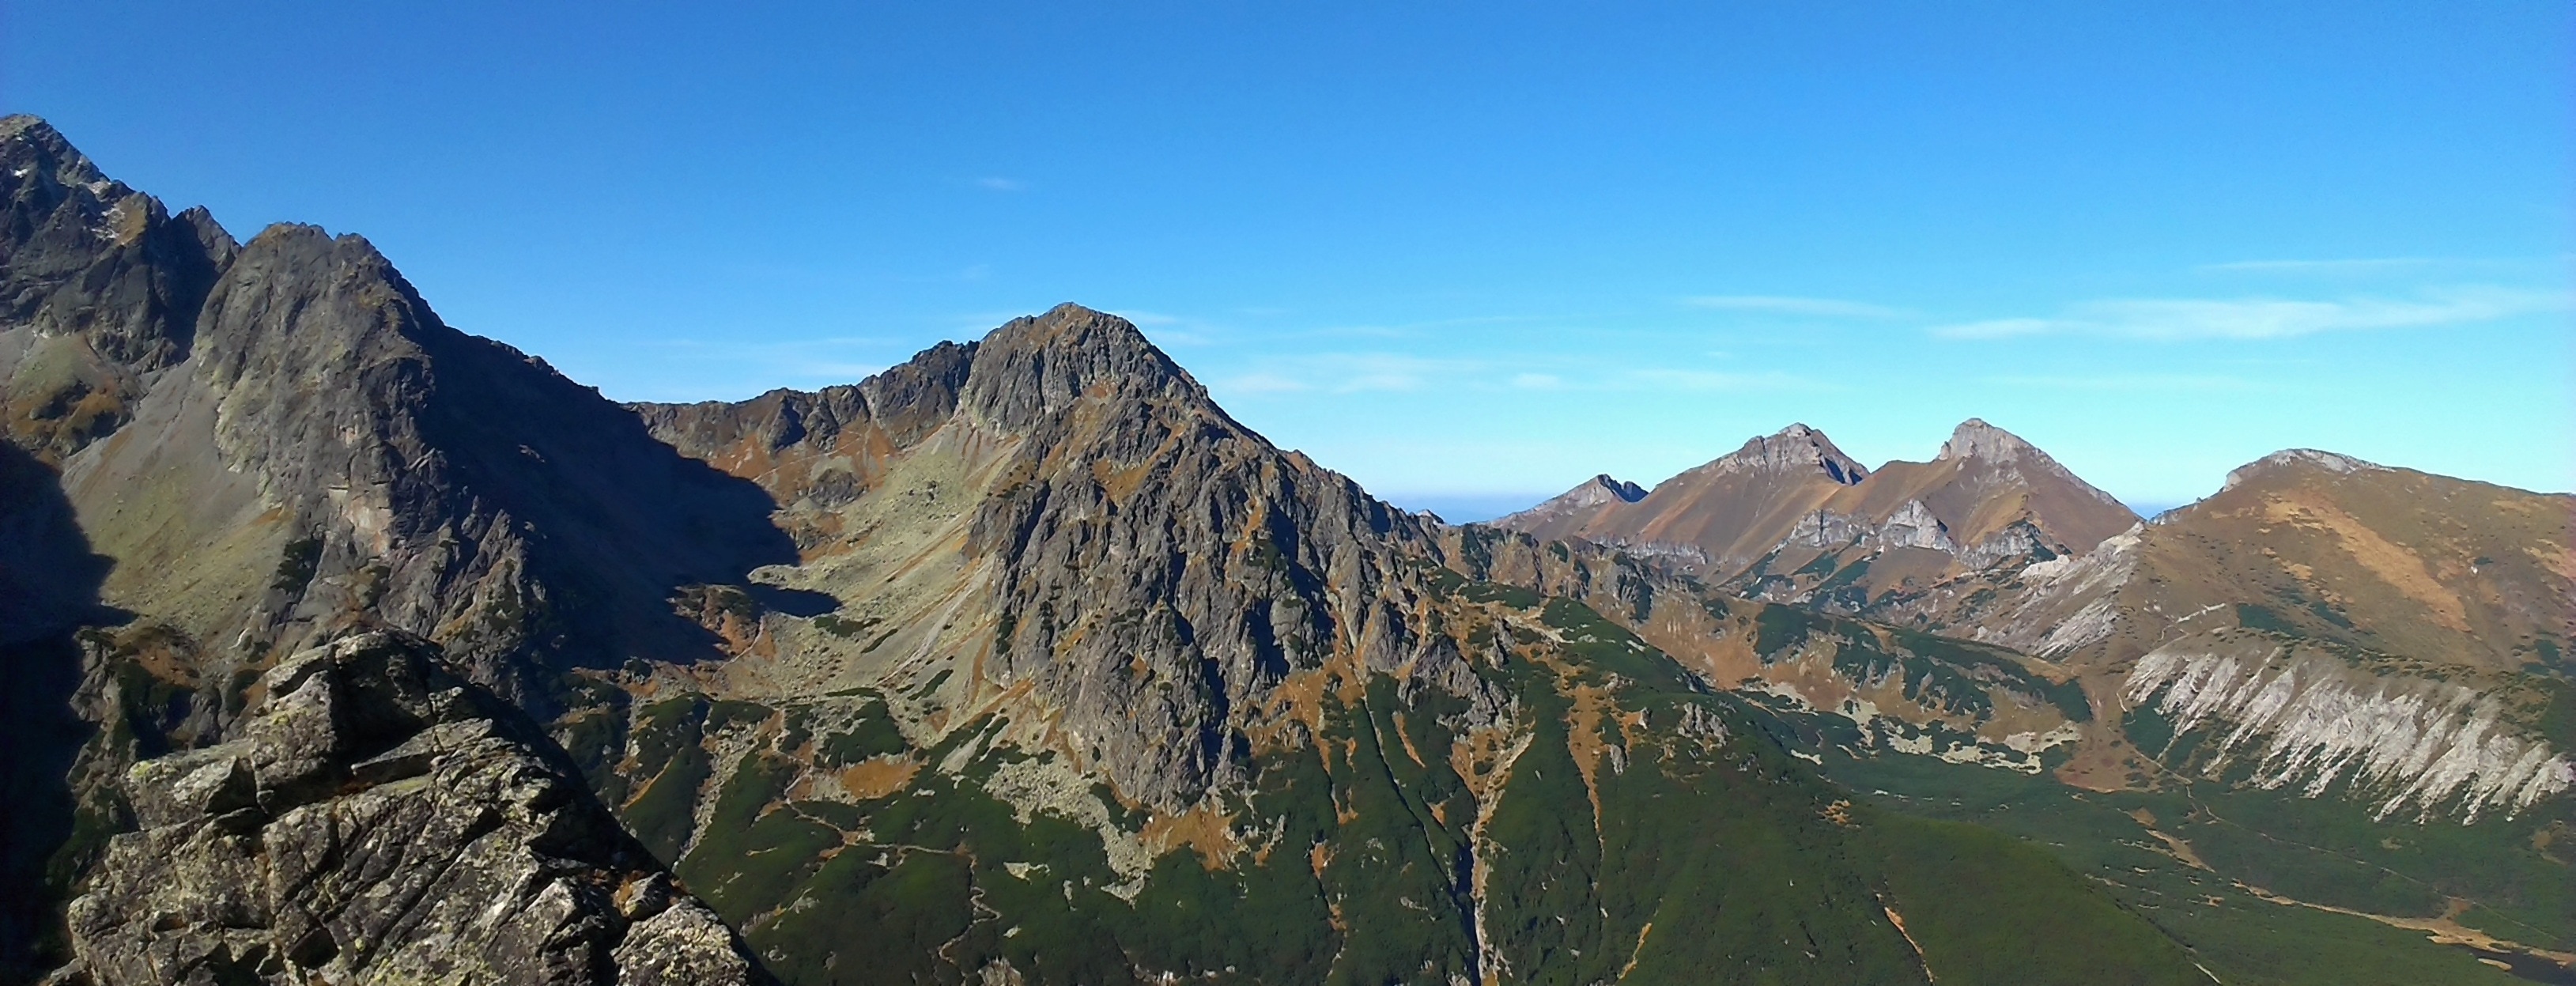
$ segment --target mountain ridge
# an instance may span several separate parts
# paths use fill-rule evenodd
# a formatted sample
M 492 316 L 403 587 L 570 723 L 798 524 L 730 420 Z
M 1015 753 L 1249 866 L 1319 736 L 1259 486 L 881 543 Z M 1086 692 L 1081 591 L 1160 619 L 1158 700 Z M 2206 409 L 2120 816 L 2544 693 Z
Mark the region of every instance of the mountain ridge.
M 134 285 L 87 322 L 0 321 L 0 387 L 49 411 L 12 425 L 0 480 L 0 530 L 34 533 L 0 549 L 0 584 L 62 575 L 77 591 L 36 602 L 38 639 L 0 638 L 14 681 L 49 683 L 0 728 L 42 754 L 6 777 L 56 803 L 9 819 L 12 907 L 82 898 L 73 951 L 204 929 L 264 976 L 241 925 L 160 927 L 151 898 L 216 883 L 181 864 L 164 887 L 133 880 L 137 844 L 209 838 L 255 819 L 165 813 L 174 768 L 257 746 L 276 705 L 321 705 L 310 654 L 412 654 L 329 679 L 362 693 L 436 652 L 457 683 L 393 696 L 489 694 L 491 721 L 528 717 L 503 761 L 532 763 L 576 804 L 568 833 L 642 847 L 787 982 L 1528 981 L 2196 981 L 2263 961 L 2204 923 L 2176 933 L 2142 916 L 2166 891 L 2082 854 L 2126 852 L 2105 841 L 2019 841 L 1822 778 L 1861 766 L 1917 775 L 1935 765 L 2055 783 L 2088 729 L 2146 734 L 2136 706 L 2107 705 L 2089 664 L 1721 593 L 1668 556 L 1411 515 L 1238 423 L 1128 321 L 1067 304 L 849 385 L 690 405 L 614 405 L 517 350 L 449 328 L 365 240 L 276 226 L 231 251 L 177 221 L 215 276 L 191 318 L 163 318 L 181 269 L 92 228 L 100 202 L 17 183 L 29 221 L 0 229 L 10 280 L 22 255 Z M 1954 545 L 1979 523 L 1933 516 L 1938 498 L 1860 470 L 1814 430 L 1795 425 L 1715 472 L 1807 491 L 1899 490 L 1905 539 Z M 362 755 L 323 763 L 369 784 L 293 810 L 415 803 L 419 778 Z M 289 930 L 265 954 L 317 969 L 360 950 Z M 2486 968 L 2423 944 L 2375 940 L 2365 951 L 2474 976 Z M 132 398 L 67 431 L 68 381 Z M 313 857 L 312 829 L 259 824 L 281 857 Z M 1978 569 L 1975 578 L 2040 580 L 2083 557 Z M 2549 820 L 2507 810 L 2473 824 L 2518 839 Z M 453 879 L 507 874 L 508 859 L 473 856 Z M 1602 485 L 1603 504 L 1650 505 L 1660 493 Z M 629 857 L 613 884 L 649 885 L 653 868 Z M 279 909 L 334 907 L 317 891 L 280 897 Z M 632 918 L 618 893 L 592 930 Z M 118 347 L 125 325 L 169 346 Z M 397 884 L 429 867 L 387 862 Z

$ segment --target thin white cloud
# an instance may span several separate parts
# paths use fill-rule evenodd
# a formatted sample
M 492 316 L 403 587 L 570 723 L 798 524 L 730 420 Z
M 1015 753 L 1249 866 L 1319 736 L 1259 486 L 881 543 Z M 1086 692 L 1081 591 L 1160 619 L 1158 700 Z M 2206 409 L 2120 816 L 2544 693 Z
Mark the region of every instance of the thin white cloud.
M 1777 371 L 1750 373 L 1671 369 L 1633 370 L 1628 376 L 1633 382 L 1653 387 L 1699 391 L 1775 391 L 1823 389 L 1825 385 L 1813 379 Z
M 976 186 L 989 191 L 1008 193 L 1026 191 L 1031 186 L 1026 182 L 1018 179 L 996 176 L 986 176 L 975 180 Z
M 2297 337 L 2321 333 L 2464 325 L 2568 308 L 2569 298 L 2554 292 L 2479 286 L 2429 291 L 2414 300 L 2363 297 L 2329 301 L 2264 298 L 2220 299 L 2110 299 L 2080 303 L 2054 318 L 2025 317 L 1987 320 L 1933 327 L 1934 336 L 1957 339 L 1992 339 L 2055 334 L 2078 334 L 2166 341 L 2208 339 L 2256 340 Z
M 1252 373 L 1220 381 L 1215 390 L 1250 395 L 1260 395 L 1304 392 L 1312 389 L 1308 384 L 1292 378 L 1272 373 Z
M 1980 384 L 1994 387 L 2108 392 L 2151 393 L 2231 391 L 2239 392 L 2274 389 L 2273 385 L 2251 379 L 2218 375 L 2159 374 L 2106 374 L 2102 375 L 2023 375 L 1991 376 L 1978 379 Z
M 1875 304 L 1847 300 L 1788 296 L 1750 295 L 1730 295 L 1726 296 L 1703 296 L 1684 299 L 1685 303 L 1695 307 L 1723 310 L 1760 312 L 1813 317 L 1875 319 L 1901 317 L 1908 313 L 1903 310 Z
M 2196 269 L 2207 271 L 2343 273 L 2422 267 L 2445 262 L 2435 258 L 2350 258 L 2346 259 L 2292 259 L 2244 261 L 2203 265 Z
M 1514 386 L 1525 389 L 1548 390 L 1557 389 L 1563 386 L 1563 380 L 1556 375 L 1541 373 L 1521 373 L 1514 376 L 1511 381 Z
M 1433 385 L 1471 382 L 1487 369 L 1481 361 L 1440 359 L 1374 352 L 1314 353 L 1272 360 L 1252 372 L 1231 378 L 1225 388 L 1248 394 L 1398 392 L 1430 389 Z

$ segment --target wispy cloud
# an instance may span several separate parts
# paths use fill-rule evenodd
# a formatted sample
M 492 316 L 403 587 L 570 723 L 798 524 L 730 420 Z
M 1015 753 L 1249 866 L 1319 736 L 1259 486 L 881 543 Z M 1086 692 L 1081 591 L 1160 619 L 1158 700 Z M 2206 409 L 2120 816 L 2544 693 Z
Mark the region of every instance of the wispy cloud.
M 2101 375 L 2010 375 L 1979 378 L 1978 384 L 1992 387 L 2103 392 L 2151 393 L 2253 391 L 2275 389 L 2274 384 L 2248 378 L 2219 375 L 2157 374 L 2105 374 Z
M 1304 392 L 1313 389 L 1303 381 L 1272 373 L 1253 373 L 1217 381 L 1216 390 L 1250 395 L 1261 395 Z
M 1993 339 L 2056 334 L 2081 334 L 2157 340 L 2231 339 L 2244 340 L 2288 338 L 2330 332 L 2466 325 L 2567 308 L 2570 300 L 2560 293 L 2484 286 L 2429 291 L 2412 300 L 2361 297 L 2327 301 L 2262 298 L 2224 299 L 2111 299 L 2080 303 L 2057 317 L 2015 317 L 1938 326 L 1930 330 L 1934 336 L 1957 339 Z
M 1025 180 L 996 176 L 988 176 L 975 179 L 973 184 L 987 191 L 1011 193 L 1026 191 L 1031 187 Z
M 1312 353 L 1270 360 L 1256 370 L 1223 379 L 1214 389 L 1249 395 L 1313 393 L 1411 392 L 1452 385 L 1492 385 L 1491 368 L 1481 361 L 1419 357 L 1396 353 L 1372 352 Z
M 2302 273 L 2334 273 L 2363 272 L 2424 267 L 2445 262 L 2435 258 L 2348 258 L 2344 259 L 2293 259 L 2257 260 L 2201 265 L 2198 269 L 2205 271 L 2277 272 Z
M 1544 390 L 1561 389 L 1564 384 L 1562 379 L 1554 374 L 1538 373 L 1519 373 L 1511 379 L 1512 385 L 1523 389 Z
M 1631 371 L 1627 376 L 1634 383 L 1652 387 L 1699 391 L 1726 391 L 1730 392 L 1804 390 L 1827 389 L 1828 385 L 1812 378 L 1776 371 L 1749 373 L 1658 368 Z
M 1735 311 L 1748 311 L 1812 317 L 1877 319 L 1901 317 L 1909 313 L 1900 309 L 1874 304 L 1848 300 L 1804 297 L 1759 295 L 1729 295 L 1725 296 L 1703 296 L 1684 299 L 1685 303 L 1695 307 Z

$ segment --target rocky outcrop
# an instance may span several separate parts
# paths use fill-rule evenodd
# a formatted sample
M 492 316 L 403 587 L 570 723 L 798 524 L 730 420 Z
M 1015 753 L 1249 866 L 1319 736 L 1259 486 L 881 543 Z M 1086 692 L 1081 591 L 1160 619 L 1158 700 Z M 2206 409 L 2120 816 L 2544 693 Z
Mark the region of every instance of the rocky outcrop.
M 402 982 L 597 984 L 752 984 L 767 978 L 711 911 L 674 887 L 668 874 L 619 827 L 529 721 L 448 670 L 426 640 L 373 632 L 304 652 L 266 673 L 235 740 L 136 764 L 123 782 L 141 830 L 114 839 L 87 892 L 70 906 L 69 924 L 75 959 L 64 980 L 96 984 Z
M 2329 473 L 2344 474 L 2387 471 L 2387 467 L 2343 454 L 2313 449 L 2287 449 L 2272 453 L 2229 472 L 2222 486 L 2223 491 L 2260 478 L 2267 474 L 2292 473 L 2302 470 L 2322 470 Z
M 2120 692 L 2124 706 L 2158 711 L 2175 736 L 2204 731 L 2210 739 L 2195 756 L 2202 770 L 2216 777 L 2241 762 L 2251 765 L 2251 782 L 2265 788 L 2289 788 L 2311 798 L 2333 791 L 2374 802 L 2373 817 L 2385 818 L 2412 806 L 2419 822 L 2442 812 L 2470 825 L 2489 812 L 2511 817 L 2576 785 L 2576 767 L 2564 753 L 2502 721 L 2501 703 L 2471 688 L 2409 676 L 2360 673 L 2333 657 L 2292 655 L 2271 640 L 2192 639 L 2161 647 L 2140 660 Z

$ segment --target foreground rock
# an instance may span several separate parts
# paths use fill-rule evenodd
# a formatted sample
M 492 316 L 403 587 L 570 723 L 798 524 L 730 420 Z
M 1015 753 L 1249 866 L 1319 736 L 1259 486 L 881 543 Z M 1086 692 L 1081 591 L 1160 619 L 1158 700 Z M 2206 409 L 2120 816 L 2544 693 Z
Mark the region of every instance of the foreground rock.
M 139 763 L 126 779 L 141 831 L 117 837 L 68 919 L 76 961 L 59 980 L 94 983 L 350 983 L 745 984 L 769 981 L 727 928 L 629 838 L 524 719 L 451 673 L 425 641 L 372 632 L 298 654 L 260 680 L 238 740 Z

